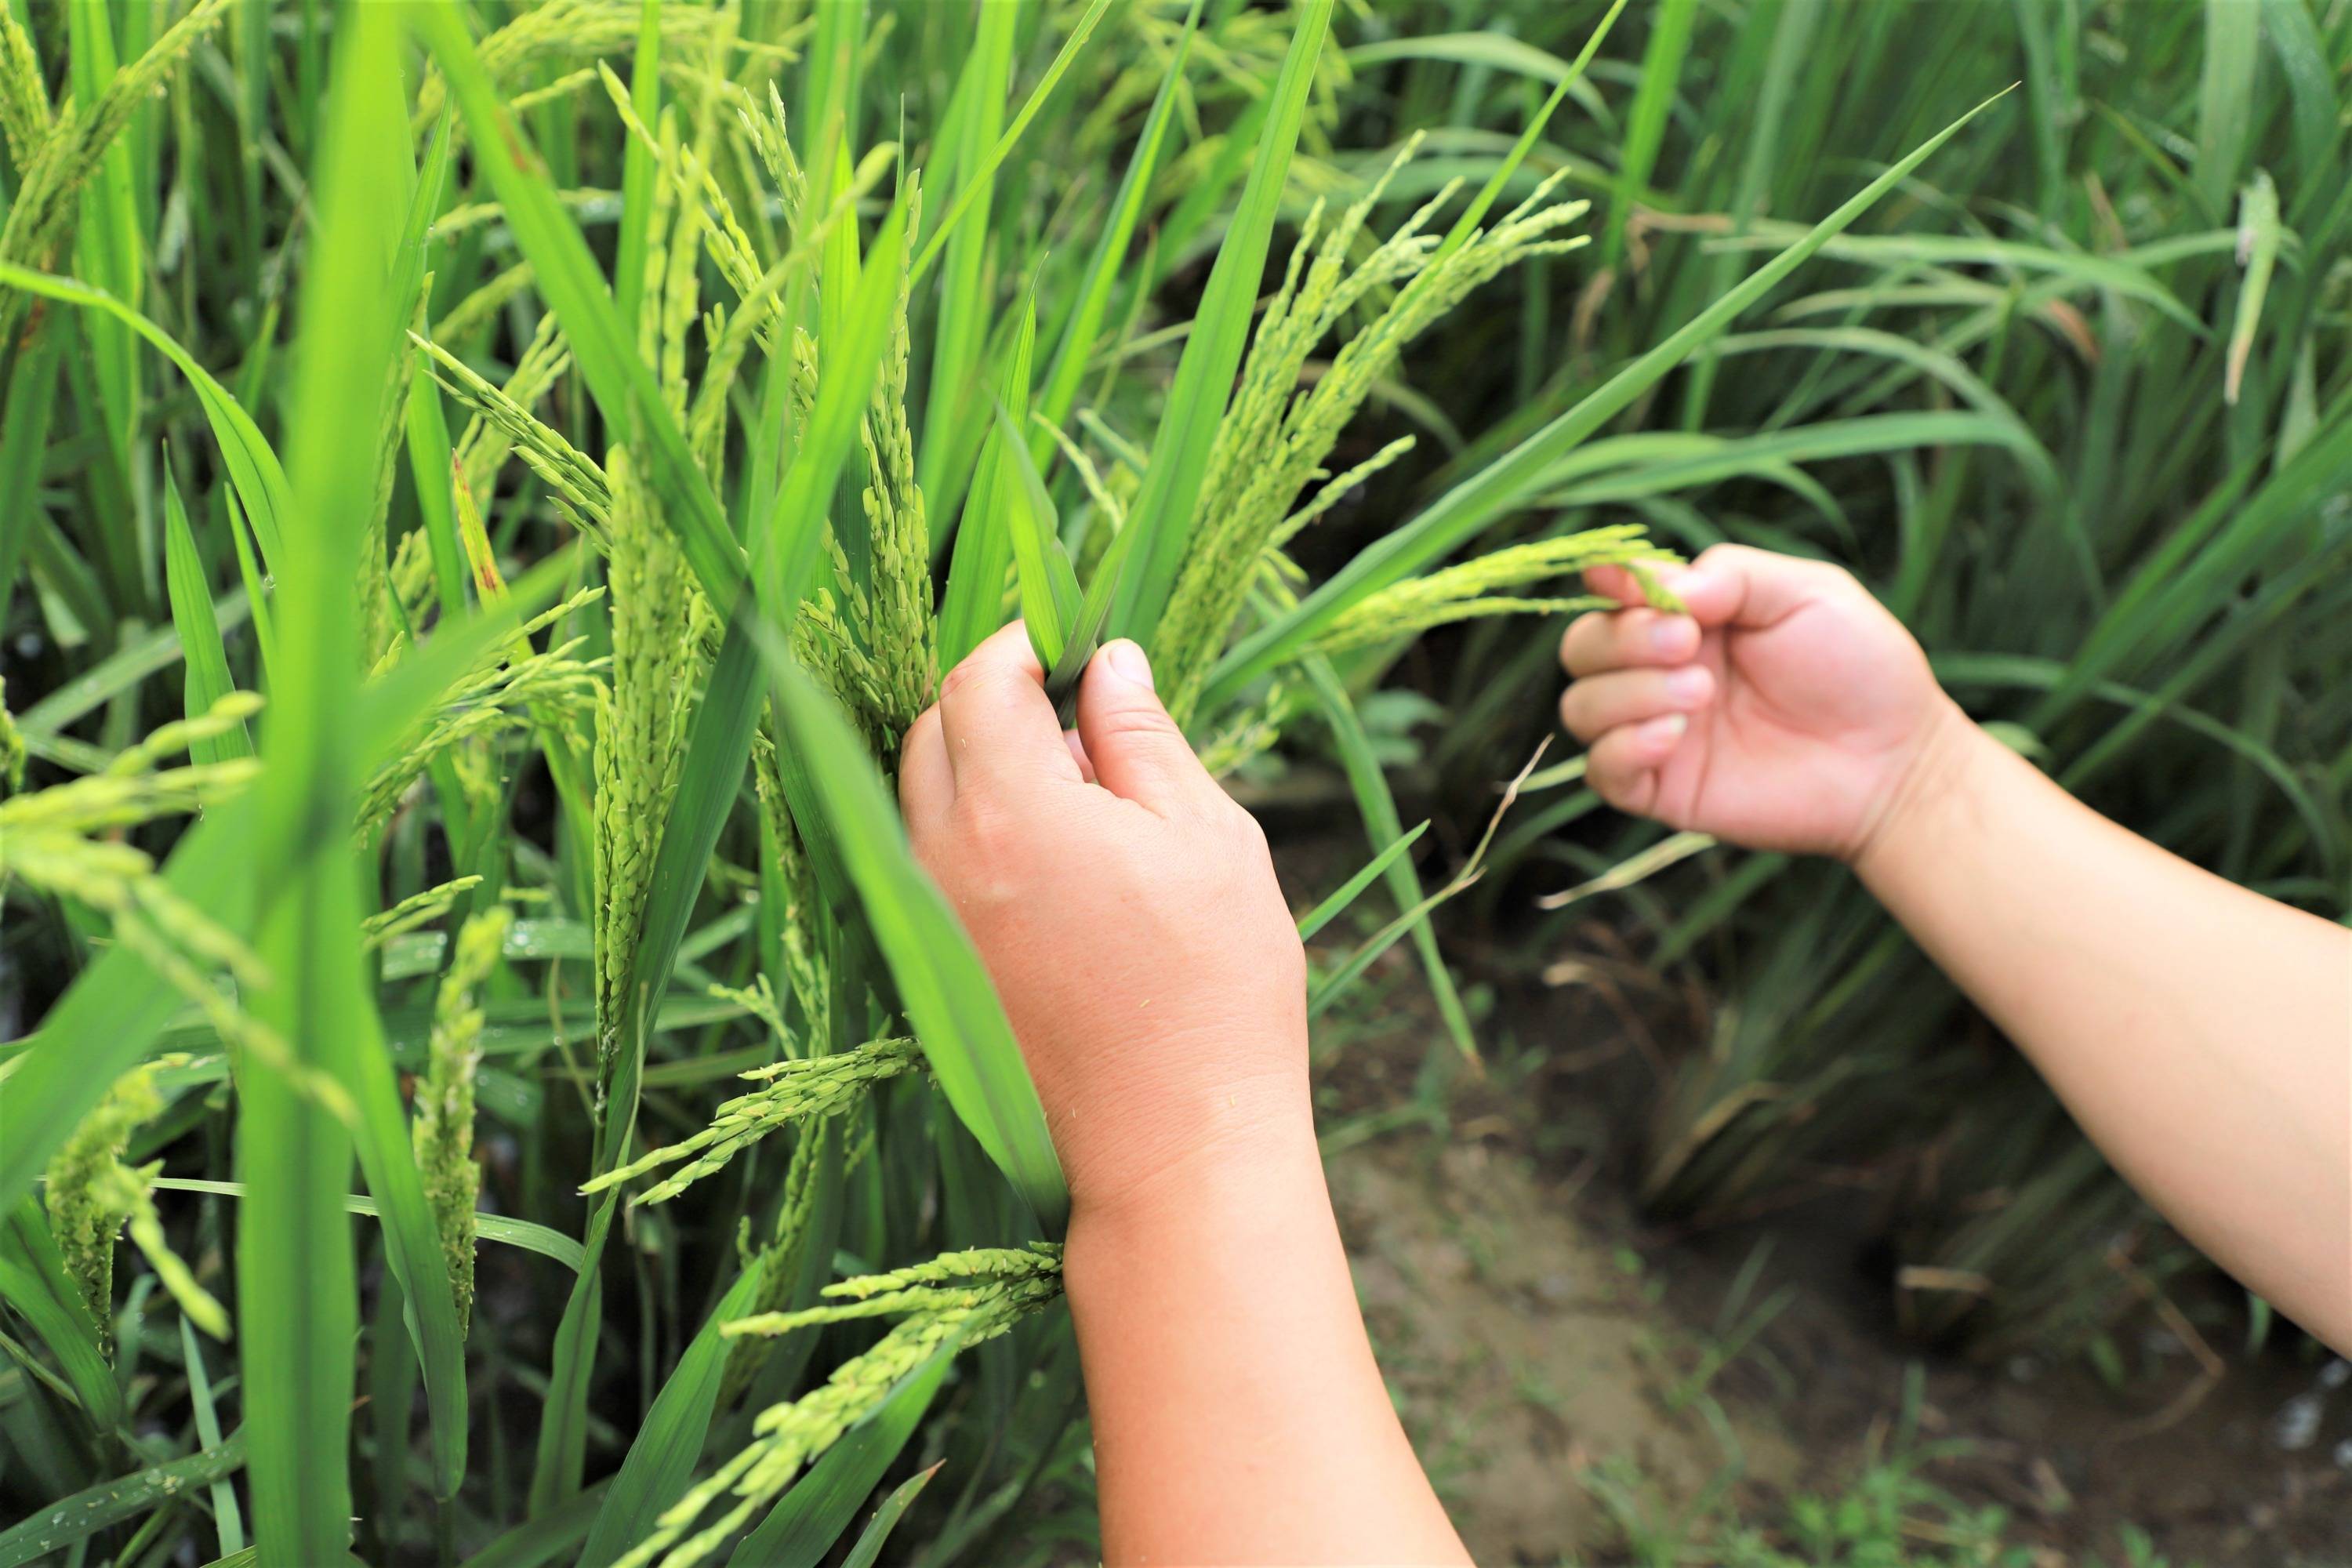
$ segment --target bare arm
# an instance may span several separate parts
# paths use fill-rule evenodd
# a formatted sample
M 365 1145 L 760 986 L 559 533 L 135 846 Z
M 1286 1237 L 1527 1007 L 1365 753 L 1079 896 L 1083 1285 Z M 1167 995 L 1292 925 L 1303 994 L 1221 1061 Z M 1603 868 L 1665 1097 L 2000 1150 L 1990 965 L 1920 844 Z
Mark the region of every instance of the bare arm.
M 1675 584 L 1692 614 L 1668 616 L 1636 607 L 1580 617 L 1561 648 L 1573 682 L 1562 700 L 1563 722 L 1589 743 L 1593 787 L 1620 807 L 1751 846 L 1844 858 L 1938 963 L 2022 1049 L 2109 1158 L 2192 1242 L 2336 1349 L 2352 1353 L 2352 932 L 2212 877 L 2096 815 L 1969 721 L 1937 688 L 1916 641 L 1855 581 L 1836 568 L 1733 545 L 1707 551 Z M 1599 587 L 1633 604 L 1633 585 L 1620 574 L 1596 574 Z
M 1468 1560 L 1402 1431 L 1370 1348 L 1324 1182 L 1307 1091 L 1304 955 L 1257 825 L 1206 773 L 1154 693 L 1140 649 L 1116 642 L 1097 655 L 1080 688 L 1077 731 L 1062 733 L 1022 626 L 1003 630 L 961 665 L 907 738 L 899 786 L 913 847 L 955 903 L 996 981 L 1043 1101 L 1074 1198 L 1064 1267 L 1094 1426 L 1105 1556 L 1112 1564 L 1465 1563 Z
M 1855 864 L 1864 881 L 1936 961 L 2025 1053 L 2116 1166 L 2196 1245 L 2278 1309 L 2338 1349 L 2352 1349 L 2352 931 L 2263 897 L 2185 862 L 2099 816 L 1954 711 L 1916 782 Z

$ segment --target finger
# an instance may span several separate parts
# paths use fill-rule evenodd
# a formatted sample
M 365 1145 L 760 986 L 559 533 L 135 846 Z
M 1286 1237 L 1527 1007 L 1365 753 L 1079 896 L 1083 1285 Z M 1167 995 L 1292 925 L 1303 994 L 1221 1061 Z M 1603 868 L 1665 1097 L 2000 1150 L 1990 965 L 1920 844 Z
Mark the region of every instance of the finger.
M 1560 717 L 1565 729 L 1590 745 L 1609 731 L 1667 715 L 1685 716 L 1711 701 L 1716 689 L 1713 673 L 1704 666 L 1692 664 L 1668 670 L 1651 668 L 1618 670 L 1573 681 L 1560 700 Z
M 1646 603 L 1646 596 L 1639 582 L 1631 571 L 1621 565 L 1605 565 L 1588 568 L 1583 574 L 1587 584 L 1594 593 L 1616 599 L 1622 605 L 1633 605 Z
M 1098 649 L 1081 679 L 1078 705 L 1079 731 L 1099 783 L 1114 794 L 1138 802 L 1159 815 L 1171 815 L 1205 798 L 1217 789 L 1155 691 L 1150 665 L 1140 647 L 1121 638 Z
M 955 784 L 941 726 L 940 708 L 936 705 L 926 710 L 909 728 L 900 752 L 898 791 L 901 809 L 911 840 L 918 845 L 944 824 L 954 799 Z
M 1083 741 L 1078 731 L 1074 729 L 1064 731 L 1064 739 L 1079 768 L 1081 775 L 1086 783 L 1094 784 L 1098 782 L 1096 771 L 1090 759 L 1086 752 Z
M 1835 565 L 1736 544 L 1722 544 L 1706 549 L 1686 569 L 1664 575 L 1664 584 L 1679 596 L 1691 616 L 1703 626 L 1733 626 L 1749 629 L 1769 626 L 1808 603 L 1827 595 L 1862 591 L 1850 574 Z
M 1586 677 L 1612 669 L 1642 666 L 1684 665 L 1697 656 L 1701 630 L 1694 618 L 1642 608 L 1616 611 L 1594 611 L 1579 616 L 1571 623 L 1561 641 L 1560 658 L 1564 668 L 1573 677 Z
M 1611 806 L 1637 815 L 1650 816 L 1655 809 L 1660 789 L 1660 770 L 1672 756 L 1687 729 L 1686 716 L 1675 713 L 1609 731 L 1591 745 L 1587 754 L 1587 782 Z
M 1044 675 L 1022 623 L 1015 621 L 987 638 L 950 672 L 942 682 L 939 705 L 946 749 L 958 789 L 1043 782 L 1081 782 L 1082 775 L 1062 735 L 1061 727 L 1044 689 Z

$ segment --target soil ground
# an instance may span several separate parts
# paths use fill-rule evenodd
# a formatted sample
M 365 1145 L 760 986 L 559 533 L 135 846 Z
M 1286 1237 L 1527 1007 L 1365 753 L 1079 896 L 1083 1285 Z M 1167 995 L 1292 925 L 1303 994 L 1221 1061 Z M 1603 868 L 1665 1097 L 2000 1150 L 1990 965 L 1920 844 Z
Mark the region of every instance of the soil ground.
M 2147 1373 L 2111 1385 L 2084 1363 L 1982 1366 L 1931 1353 L 1896 1333 L 1864 1222 L 1828 1205 L 1787 1210 L 1765 1225 L 1674 1237 L 1643 1230 L 1620 1178 L 1633 1139 L 1611 1116 L 1643 1052 L 1687 1045 L 1664 1036 L 1632 1051 L 1617 1016 L 1583 993 L 1506 985 L 1480 1028 L 1491 1066 L 1483 1079 L 1456 1079 L 1444 1125 L 1405 1118 L 1432 1046 L 1448 1050 L 1404 947 L 1384 958 L 1367 996 L 1318 1034 L 1318 1095 L 1332 1188 L 1374 1339 L 1409 1430 L 1481 1564 L 1612 1564 L 1632 1561 L 1601 1494 L 1612 1489 L 1653 1519 L 1738 1519 L 1769 1527 L 1794 1493 L 1837 1494 L 1897 1437 L 1908 1380 L 1917 1378 L 1914 1452 L 1937 1452 L 1925 1476 L 1966 1504 L 2000 1506 L 2034 1568 L 2123 1562 L 2119 1528 L 2142 1528 L 2171 1568 L 2352 1568 L 2352 1371 L 2291 1333 L 2263 1357 L 2229 1356 L 2223 1376 L 2184 1409 L 2200 1373 L 2177 1345 Z

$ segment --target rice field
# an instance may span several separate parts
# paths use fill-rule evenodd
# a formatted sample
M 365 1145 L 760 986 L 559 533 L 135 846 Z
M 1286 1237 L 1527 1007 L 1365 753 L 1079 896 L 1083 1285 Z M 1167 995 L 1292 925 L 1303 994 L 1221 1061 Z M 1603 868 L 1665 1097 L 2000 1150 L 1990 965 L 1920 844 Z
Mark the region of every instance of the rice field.
M 1018 616 L 1059 700 L 1104 640 L 1135 637 L 1212 771 L 1238 783 L 1313 764 L 1346 780 L 1349 869 L 1288 890 L 1315 944 L 1310 1010 L 1364 1004 L 1367 975 L 1407 975 L 1435 1017 L 1424 1092 L 1478 1071 L 1484 1003 L 1440 932 L 1477 919 L 1557 949 L 1566 927 L 1492 913 L 1538 867 L 1594 879 L 1659 973 L 1705 958 L 1743 1007 L 1657 1098 L 1642 1184 L 1661 1213 L 1732 1206 L 1900 1129 L 1992 1166 L 2044 1154 L 1938 1119 L 1953 1006 L 1916 1007 L 1916 955 L 1803 869 L 1599 829 L 1571 765 L 1525 774 L 1549 648 L 1586 566 L 1664 564 L 1721 537 L 1870 556 L 1955 683 L 1993 694 L 2074 787 L 2108 786 L 2255 884 L 2340 914 L 2351 710 L 2319 674 L 2346 653 L 2343 78 L 2352 19 L 2299 0 L 2017 8 L 2023 75 L 1812 0 L 1474 7 L 1171 0 L 9 0 L 0 32 L 0 1563 L 849 1564 L 1092 1562 L 1091 1458 L 1058 1262 L 1070 1197 L 1010 1024 L 950 907 L 909 855 L 893 790 L 899 739 L 964 653 Z M 1999 1274 L 2063 1231 L 2024 1208 L 1975 1220 L 1920 1207 L 1920 1260 Z M 2113 1303 L 2053 1272 L 2050 1300 L 1921 1333 L 2096 1334 Z M 1425 787 L 1401 803 L 1391 712 L 1434 695 L 1450 711 Z M 2113 1226 L 2127 1202 L 2092 1157 L 2057 1160 L 2070 1225 Z

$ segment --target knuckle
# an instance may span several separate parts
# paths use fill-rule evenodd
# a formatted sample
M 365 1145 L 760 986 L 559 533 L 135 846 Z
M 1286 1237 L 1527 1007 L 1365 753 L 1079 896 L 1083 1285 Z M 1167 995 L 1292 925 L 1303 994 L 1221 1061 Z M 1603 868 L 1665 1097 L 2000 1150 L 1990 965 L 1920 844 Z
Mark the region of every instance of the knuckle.
M 968 656 L 948 672 L 940 683 L 940 692 L 942 702 L 970 691 L 975 685 L 984 683 L 988 674 L 987 668 L 971 657 Z
M 1139 706 L 1111 709 L 1094 716 L 1091 727 L 1097 735 L 1107 739 L 1161 741 L 1179 734 L 1171 720 L 1161 711 L 1154 708 Z

